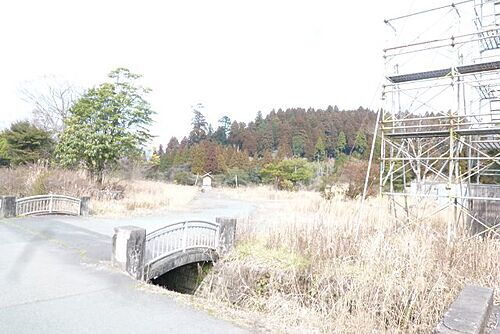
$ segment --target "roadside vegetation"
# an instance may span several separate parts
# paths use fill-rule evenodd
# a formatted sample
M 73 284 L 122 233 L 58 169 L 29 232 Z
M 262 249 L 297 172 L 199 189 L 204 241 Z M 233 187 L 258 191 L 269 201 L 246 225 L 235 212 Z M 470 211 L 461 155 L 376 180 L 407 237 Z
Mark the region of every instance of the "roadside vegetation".
M 361 108 L 349 112 L 332 107 L 321 110 L 295 108 L 270 112 L 265 118 L 259 111 L 255 119 L 246 124 L 223 117 L 215 130 L 204 118 L 202 105 L 194 106 L 191 132 L 181 139 L 172 137 L 167 145 L 148 150 L 152 137 L 149 128 L 155 115 L 146 99 L 150 90 L 138 84 L 140 76 L 123 69 L 111 71 L 108 81 L 83 91 L 65 87 L 49 92 L 70 92 L 53 96 L 28 95 L 35 102 L 33 119 L 14 123 L 0 133 L 0 195 L 26 196 L 53 193 L 74 196 L 91 196 L 91 213 L 97 215 L 140 215 L 185 207 L 196 195 L 200 176 L 207 173 L 213 174 L 216 194 L 257 202 L 258 211 L 250 217 L 238 222 L 236 248 L 207 275 L 192 301 L 224 317 L 236 318 L 259 330 L 281 333 L 361 333 L 376 332 L 429 333 L 465 283 L 474 283 L 500 289 L 500 240 L 491 238 L 470 238 L 460 227 L 453 242 L 447 244 L 445 220 L 437 215 L 419 224 L 397 222 L 388 212 L 388 202 L 371 195 L 360 212 L 359 200 L 367 167 L 369 135 L 375 116 L 372 111 Z M 368 195 L 376 194 L 377 169 L 374 165 Z
M 379 198 L 370 198 L 359 213 L 359 202 L 338 197 L 327 201 L 314 192 L 278 192 L 272 189 L 259 188 L 225 192 L 240 197 L 262 199 L 258 213 L 246 220 L 238 222 L 237 245 L 233 252 L 216 265 L 197 292 L 200 300 L 196 302 L 223 317 L 237 319 L 260 330 L 281 333 L 430 333 L 441 318 L 444 312 L 467 282 L 500 289 L 500 240 L 492 238 L 472 238 L 462 229 L 453 243 L 447 245 L 445 218 L 438 216 L 418 224 L 403 224 L 388 213 L 388 203 Z

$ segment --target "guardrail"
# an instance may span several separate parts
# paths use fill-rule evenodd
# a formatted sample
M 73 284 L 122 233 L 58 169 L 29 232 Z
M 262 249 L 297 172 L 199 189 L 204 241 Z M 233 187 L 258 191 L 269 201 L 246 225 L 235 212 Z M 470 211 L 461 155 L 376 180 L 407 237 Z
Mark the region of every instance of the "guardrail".
M 40 195 L 21 198 L 16 200 L 16 215 L 20 216 L 42 214 L 59 214 L 80 215 L 81 199 L 72 197 L 60 195 L 54 195 Z
M 150 233 L 146 235 L 144 264 L 147 266 L 174 253 L 189 250 L 187 249 L 198 248 L 217 249 L 219 241 L 219 224 L 205 221 L 186 221 L 169 225 Z
M 218 217 L 215 222 L 197 221 L 188 221 L 170 224 L 162 228 L 147 234 L 145 229 L 137 226 L 125 226 L 115 227 L 115 233 L 113 237 L 112 258 L 113 265 L 128 273 L 136 279 L 149 281 L 152 267 L 154 275 L 159 276 L 172 269 L 188 263 L 207 261 L 215 261 L 233 248 L 235 240 L 236 226 L 236 218 Z M 209 254 L 211 259 L 207 260 L 207 254 Z
M 81 215 L 85 216 L 89 215 L 89 205 L 90 197 L 77 198 L 68 196 L 60 195 L 51 194 L 47 195 L 41 195 L 25 197 L 17 199 L 13 196 L 0 196 L 0 218 L 6 218 L 18 216 L 49 214 Z

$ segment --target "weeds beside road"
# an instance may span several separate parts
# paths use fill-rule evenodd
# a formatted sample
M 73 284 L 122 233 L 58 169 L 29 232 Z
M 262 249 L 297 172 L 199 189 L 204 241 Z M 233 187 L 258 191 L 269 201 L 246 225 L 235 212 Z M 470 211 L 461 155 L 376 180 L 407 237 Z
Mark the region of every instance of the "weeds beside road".
M 314 191 L 283 192 L 264 187 L 231 189 L 214 189 L 214 198 L 233 198 L 254 203 L 259 209 L 247 219 L 239 220 L 237 228 L 237 245 L 233 252 L 219 262 L 205 279 L 191 302 L 223 317 L 236 318 L 259 331 L 307 333 L 370 333 L 375 332 L 430 333 L 446 309 L 467 282 L 495 288 L 497 292 L 495 303 L 499 304 L 500 276 L 500 240 L 491 238 L 471 238 L 460 229 L 452 244 L 446 242 L 447 232 L 444 217 L 435 216 L 421 223 L 405 225 L 395 220 L 388 212 L 387 201 L 379 198 L 370 198 L 360 213 L 358 202 L 335 197 L 329 202 Z M 119 215 L 144 214 L 182 208 L 196 196 L 198 188 L 141 180 L 120 180 L 111 191 L 123 190 L 123 199 L 93 198 L 90 204 L 94 214 Z M 0 174 L 0 192 L 5 194 L 32 195 L 42 191 L 76 196 L 95 195 L 100 191 L 87 181 L 84 175 L 75 172 L 28 168 L 23 173 L 18 170 L 3 170 Z M 357 221 L 361 223 L 358 234 Z
M 261 188 L 222 192 L 249 198 L 260 198 L 264 204 L 252 218 L 238 223 L 238 244 L 232 255 L 223 259 L 206 279 L 198 293 L 209 304 L 216 304 L 231 314 L 272 332 L 371 333 L 375 332 L 430 333 L 449 305 L 466 283 L 473 283 L 500 289 L 500 239 L 471 239 L 461 231 L 452 244 L 446 244 L 446 225 L 442 217 L 437 216 L 422 223 L 405 226 L 389 215 L 386 201 L 378 198 L 369 199 L 359 216 L 361 224 L 358 239 L 355 234 L 359 203 L 335 198 L 331 201 L 324 200 L 315 192 L 279 193 Z

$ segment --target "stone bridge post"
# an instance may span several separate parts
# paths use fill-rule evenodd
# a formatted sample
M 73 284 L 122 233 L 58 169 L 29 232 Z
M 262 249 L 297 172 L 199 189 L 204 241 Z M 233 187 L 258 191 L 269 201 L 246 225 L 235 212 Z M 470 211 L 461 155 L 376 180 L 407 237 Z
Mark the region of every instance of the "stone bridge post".
M 80 215 L 83 216 L 89 216 L 90 210 L 89 206 L 90 198 L 91 197 L 85 196 L 83 197 L 81 197 L 80 208 Z
M 6 218 L 15 217 L 16 215 L 16 197 L 14 196 L 0 196 L 0 218 Z
M 219 255 L 223 255 L 229 251 L 234 247 L 236 232 L 236 226 L 237 218 L 220 217 L 216 217 L 216 222 L 220 224 L 219 241 L 219 245 L 217 251 Z
M 487 324 L 497 316 L 492 314 L 493 308 L 493 303 L 494 289 L 471 285 L 467 285 L 451 305 L 441 321 L 434 330 L 433 334 L 454 334 L 458 333 L 467 334 L 477 334 L 490 333 L 486 329 Z M 496 333 L 493 329 L 491 333 Z M 495 328 L 500 329 L 500 324 L 499 326 Z
M 115 231 L 112 242 L 113 247 L 112 252 L 112 261 L 113 265 L 127 272 L 135 279 L 142 279 L 143 273 L 143 268 L 145 253 L 146 229 L 135 226 L 122 226 L 120 227 L 115 227 L 114 230 Z

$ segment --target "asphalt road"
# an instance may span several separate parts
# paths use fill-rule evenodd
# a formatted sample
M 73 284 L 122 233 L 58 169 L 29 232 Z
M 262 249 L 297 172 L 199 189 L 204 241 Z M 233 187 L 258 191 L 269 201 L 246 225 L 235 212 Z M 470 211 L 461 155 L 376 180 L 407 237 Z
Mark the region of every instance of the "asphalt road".
M 203 202 L 210 196 L 199 199 L 195 205 L 199 209 L 188 212 L 179 212 L 160 217 L 105 219 L 78 217 L 51 216 L 7 219 L 0 219 L 0 333 L 232 333 L 243 333 L 248 332 L 232 324 L 218 319 L 174 300 L 168 296 L 144 290 L 136 281 L 110 267 L 109 262 L 111 251 L 111 235 L 115 226 L 132 224 L 145 227 L 149 230 L 161 227 L 168 223 L 186 219 L 212 219 L 216 216 L 235 216 L 248 214 L 252 207 L 241 202 L 236 209 L 236 203 L 222 199 L 213 205 L 203 206 L 213 201 Z

